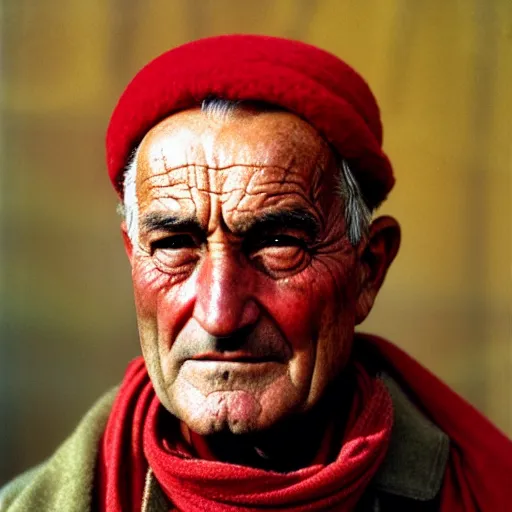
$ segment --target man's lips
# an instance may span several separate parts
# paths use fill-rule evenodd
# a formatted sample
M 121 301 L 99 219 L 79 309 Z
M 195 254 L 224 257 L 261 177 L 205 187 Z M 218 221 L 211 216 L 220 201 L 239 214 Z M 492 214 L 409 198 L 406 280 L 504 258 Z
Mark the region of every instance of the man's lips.
M 189 359 L 193 361 L 209 361 L 226 362 L 249 363 L 279 362 L 275 356 L 266 356 L 256 355 L 241 351 L 235 351 L 231 352 L 209 352 L 196 355 Z

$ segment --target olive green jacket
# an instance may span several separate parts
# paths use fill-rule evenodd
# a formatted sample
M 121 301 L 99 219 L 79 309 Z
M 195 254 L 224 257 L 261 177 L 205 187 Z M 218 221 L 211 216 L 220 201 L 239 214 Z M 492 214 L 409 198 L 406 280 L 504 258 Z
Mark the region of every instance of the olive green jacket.
M 437 510 L 437 499 L 444 475 L 449 449 L 448 437 L 422 415 L 390 377 L 383 374 L 383 379 L 391 394 L 395 411 L 395 418 L 391 441 L 387 456 L 359 509 L 363 511 L 408 510 Z M 72 434 L 47 461 L 23 474 L 0 490 L 0 512 L 86 512 L 91 510 L 95 466 L 99 442 L 106 424 L 117 389 L 113 389 L 101 398 L 86 415 Z M 172 507 L 149 469 L 147 475 L 141 512 L 168 512 Z

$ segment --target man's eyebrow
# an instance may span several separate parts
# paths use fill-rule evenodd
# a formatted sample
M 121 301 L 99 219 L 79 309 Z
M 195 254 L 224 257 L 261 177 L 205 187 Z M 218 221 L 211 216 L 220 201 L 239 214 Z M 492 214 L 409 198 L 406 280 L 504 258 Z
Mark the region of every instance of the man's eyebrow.
M 235 231 L 240 235 L 249 235 L 258 232 L 269 232 L 284 229 L 295 229 L 300 230 L 308 234 L 312 239 L 316 239 L 320 231 L 320 226 L 318 221 L 312 213 L 302 208 L 296 208 L 264 213 L 253 216 L 238 227 Z M 155 231 L 166 231 L 170 232 L 183 231 L 189 231 L 204 234 L 204 230 L 196 219 L 192 217 L 184 217 L 168 213 L 156 212 L 144 214 L 141 218 L 141 223 L 142 231 L 146 232 Z
M 142 230 L 146 232 L 162 230 L 171 232 L 176 231 L 186 231 L 201 232 L 203 231 L 198 221 L 192 217 L 184 217 L 167 213 L 155 212 L 144 214 L 141 218 L 141 224 Z
M 320 232 L 320 227 L 319 222 L 315 216 L 307 210 L 300 208 L 289 209 L 273 212 L 269 212 L 256 216 L 245 222 L 241 230 L 245 234 L 249 234 L 258 231 L 266 232 L 282 229 L 295 229 L 300 230 L 308 234 L 312 239 L 316 239 Z

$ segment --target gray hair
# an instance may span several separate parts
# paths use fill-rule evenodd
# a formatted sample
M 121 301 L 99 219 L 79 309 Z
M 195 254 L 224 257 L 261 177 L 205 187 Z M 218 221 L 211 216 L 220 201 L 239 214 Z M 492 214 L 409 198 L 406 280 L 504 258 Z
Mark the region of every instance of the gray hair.
M 344 215 L 346 226 L 346 235 L 353 246 L 357 245 L 363 237 L 367 235 L 372 216 L 372 212 L 365 201 L 358 184 L 346 160 L 339 157 L 336 192 L 340 195 L 344 203 Z M 134 245 L 138 239 L 139 231 L 138 221 L 139 207 L 136 192 L 136 178 L 138 147 L 132 152 L 124 173 L 124 188 L 123 203 L 119 205 L 118 212 L 125 217 L 128 235 Z M 228 118 L 241 108 L 253 108 L 260 111 L 266 111 L 279 110 L 275 107 L 261 102 L 247 101 L 235 101 L 216 98 L 209 98 L 202 102 L 201 109 L 207 116 L 217 118 Z
M 139 224 L 138 220 L 139 214 L 139 207 L 136 189 L 136 182 L 137 160 L 140 145 L 131 154 L 123 175 L 123 202 L 118 205 L 118 213 L 124 216 L 128 235 L 133 245 L 135 245 L 138 240 L 139 234 Z

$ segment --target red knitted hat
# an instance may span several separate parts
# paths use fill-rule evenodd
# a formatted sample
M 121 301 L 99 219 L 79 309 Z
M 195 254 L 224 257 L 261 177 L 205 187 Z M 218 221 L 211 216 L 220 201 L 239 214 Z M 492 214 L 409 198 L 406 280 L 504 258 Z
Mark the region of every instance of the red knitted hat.
M 130 154 L 152 127 L 172 113 L 199 105 L 203 99 L 212 96 L 233 100 L 255 100 L 270 103 L 296 114 L 315 128 L 349 164 L 369 205 L 376 206 L 382 202 L 395 183 L 391 165 L 382 148 L 382 129 L 379 110 L 375 99 L 365 81 L 348 65 L 333 55 L 308 44 L 280 38 L 254 35 L 227 35 L 198 40 L 168 51 L 147 64 L 128 85 L 115 108 L 108 127 L 106 145 L 109 176 L 118 193 L 122 195 L 123 173 Z

